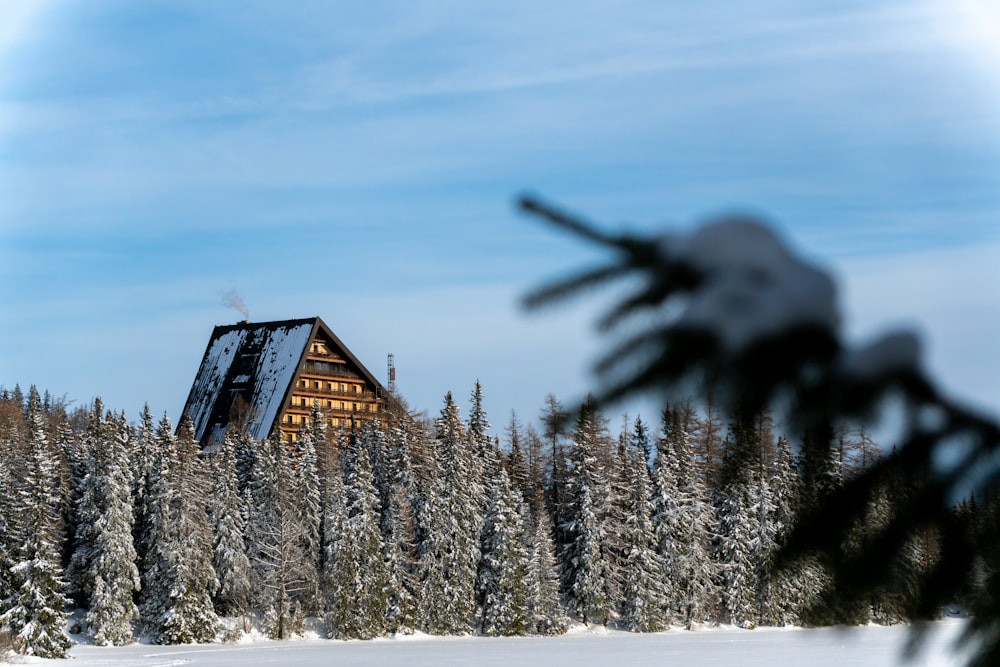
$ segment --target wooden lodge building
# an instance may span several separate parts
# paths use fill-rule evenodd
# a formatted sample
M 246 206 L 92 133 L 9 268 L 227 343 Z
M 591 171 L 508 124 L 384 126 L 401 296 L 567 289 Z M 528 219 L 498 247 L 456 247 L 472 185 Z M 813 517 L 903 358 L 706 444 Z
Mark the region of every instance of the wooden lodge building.
M 386 390 L 319 317 L 303 319 L 256 323 L 246 322 L 214 328 L 182 413 L 192 419 L 196 438 L 203 448 L 215 448 L 233 423 L 244 423 L 253 439 L 264 439 L 279 427 L 289 442 L 296 440 L 314 405 L 321 407 L 330 427 L 352 427 L 378 416 L 386 396 Z

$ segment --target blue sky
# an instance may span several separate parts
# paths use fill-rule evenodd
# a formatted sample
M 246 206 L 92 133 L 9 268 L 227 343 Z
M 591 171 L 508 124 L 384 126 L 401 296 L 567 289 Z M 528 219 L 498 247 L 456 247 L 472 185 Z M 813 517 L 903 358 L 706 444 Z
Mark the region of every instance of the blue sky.
M 221 297 L 235 287 L 257 321 L 320 315 L 377 376 L 385 376 L 385 354 L 395 353 L 400 389 L 415 407 L 436 413 L 448 389 L 464 400 L 477 378 L 482 381 L 492 422 L 500 427 L 515 408 L 523 420 L 533 419 L 549 391 L 569 402 L 591 387 L 587 367 L 603 344 L 590 333 L 593 302 L 528 317 L 517 308 L 517 297 L 533 286 L 596 258 L 587 249 L 514 213 L 514 195 L 530 190 L 599 221 L 644 230 L 689 225 L 706 216 L 733 209 L 760 212 L 782 229 L 796 248 L 828 267 L 841 279 L 847 333 L 859 341 L 897 324 L 916 327 L 924 338 L 929 366 L 951 392 L 997 414 L 1000 410 L 1000 352 L 994 341 L 1000 320 L 1000 10 L 988 0 L 896 2 L 348 2 L 66 2 L 0 1 L 0 385 L 35 384 L 83 404 L 97 396 L 135 416 L 145 402 L 177 419 L 212 328 L 241 318 Z

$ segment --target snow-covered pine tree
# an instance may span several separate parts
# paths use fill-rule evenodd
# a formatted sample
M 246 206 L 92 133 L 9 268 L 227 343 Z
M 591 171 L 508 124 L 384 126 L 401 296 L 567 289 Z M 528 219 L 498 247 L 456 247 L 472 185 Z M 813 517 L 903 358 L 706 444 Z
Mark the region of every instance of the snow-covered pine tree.
M 896 559 L 893 565 L 897 573 L 896 582 L 899 586 L 891 590 L 881 589 L 871 592 L 871 619 L 876 622 L 888 625 L 905 622 L 908 616 L 907 604 L 909 600 L 908 592 L 911 575 L 915 574 L 911 559 Z M 855 549 L 882 532 L 891 520 L 897 495 L 903 485 L 894 483 L 891 489 L 885 484 L 874 487 L 872 496 L 868 501 L 868 507 L 862 525 L 858 527 L 856 537 L 857 543 Z M 914 553 L 912 540 L 905 550 L 909 555 Z
M 344 457 L 344 508 L 338 532 L 333 536 L 331 565 L 326 582 L 327 594 L 326 626 L 328 636 L 335 638 L 371 639 L 385 634 L 390 580 L 383 553 L 379 522 L 378 503 L 369 456 L 369 439 L 376 438 L 379 426 L 372 421 L 363 425 L 361 433 L 350 436 Z
M 171 470 L 175 466 L 176 448 L 171 425 L 165 413 L 155 429 L 148 447 L 151 467 L 146 471 L 145 496 L 142 503 L 142 519 L 137 542 L 137 552 L 142 556 L 139 562 L 141 585 L 139 596 L 140 617 L 149 630 L 155 627 L 155 622 L 166 610 L 169 591 L 165 573 L 169 568 L 168 535 L 173 532 L 171 506 L 174 491 L 170 483 Z M 145 420 L 148 415 L 148 409 L 136 437 L 142 438 L 147 426 Z
M 132 431 L 123 412 L 116 418 L 109 415 L 105 421 L 104 440 L 99 446 L 90 450 L 92 463 L 90 467 L 87 504 L 91 504 L 91 510 L 80 516 L 91 515 L 97 520 L 87 530 L 92 534 L 91 555 L 84 581 L 89 583 L 88 590 L 89 603 L 86 619 L 89 631 L 96 645 L 123 645 L 133 641 L 132 623 L 139 618 L 138 609 L 133 600 L 133 593 L 139 589 L 140 581 L 132 532 L 134 518 L 131 491 L 131 472 L 129 466 L 129 443 Z M 95 412 L 95 419 L 101 418 Z
M 831 446 L 822 445 L 817 450 L 806 435 L 800 449 L 803 454 L 822 450 L 823 456 L 816 460 L 814 456 L 809 459 L 801 457 L 799 465 L 803 472 L 802 482 L 801 507 L 804 513 L 821 504 L 828 498 L 842 488 L 845 482 L 844 447 L 832 445 L 841 439 L 832 428 L 826 433 L 811 435 L 827 441 Z M 809 567 L 807 571 L 816 588 L 822 591 L 819 598 L 799 612 L 803 622 L 812 625 L 849 624 L 866 623 L 869 617 L 869 609 L 866 603 L 848 599 L 828 585 L 832 563 L 827 559 L 808 559 Z M 857 545 L 850 545 L 850 537 L 842 547 L 851 552 Z
M 105 418 L 102 399 L 96 397 L 92 409 L 87 413 L 85 431 L 66 452 L 71 483 L 71 504 L 68 527 L 71 531 L 72 554 L 65 572 L 68 592 L 80 606 L 88 607 L 93 585 L 92 563 L 97 545 L 97 526 L 101 511 L 100 506 L 105 483 L 104 471 L 97 469 L 97 457 L 107 451 L 109 426 Z
M 133 530 L 133 542 L 136 550 L 140 579 L 148 561 L 147 554 L 150 541 L 149 528 L 152 511 L 150 504 L 150 493 L 160 469 L 159 454 L 156 449 L 156 430 L 155 421 L 148 403 L 144 407 L 139 421 L 130 440 L 130 461 L 133 483 L 132 487 L 134 515 Z
M 143 587 L 140 592 L 140 611 L 153 639 L 160 643 L 172 644 L 210 641 L 215 638 L 220 624 L 210 599 L 218 583 L 212 565 L 212 538 L 206 508 L 208 504 L 205 484 L 198 465 L 198 448 L 189 419 L 184 418 L 175 438 L 168 417 L 164 414 L 157 428 L 155 444 L 157 451 L 157 471 L 148 490 L 149 524 L 147 559 L 141 574 Z
M 212 565 L 213 551 L 213 538 L 207 512 L 208 502 L 205 468 L 199 458 L 200 450 L 190 418 L 185 416 L 181 421 L 175 441 L 176 455 L 172 476 L 176 491 L 173 500 L 173 517 L 176 533 L 172 534 L 174 557 L 172 562 L 170 602 L 167 613 L 160 621 L 161 639 L 169 643 L 207 642 L 215 638 L 220 626 L 211 598 L 219 584 Z
M 557 553 L 561 554 L 567 542 L 563 529 L 563 518 L 566 512 L 567 464 L 566 450 L 564 446 L 565 428 L 567 413 L 555 395 L 550 393 L 546 397 L 544 406 L 541 412 L 540 419 L 543 425 L 543 436 L 548 452 L 548 465 L 546 499 L 550 515 L 554 522 L 554 536 Z
M 305 574 L 308 581 L 315 582 L 314 590 L 302 592 L 303 611 L 307 614 L 314 614 L 320 607 L 319 576 L 321 565 L 321 529 L 322 525 L 321 492 L 317 458 L 317 449 L 321 447 L 325 448 L 326 418 L 319 406 L 315 401 L 308 421 L 304 426 L 293 446 L 291 454 L 295 480 L 293 494 L 298 500 L 299 518 L 302 528 L 302 550 L 305 557 L 305 566 L 312 571 Z
M 470 480 L 469 492 L 478 504 L 474 529 L 480 540 L 483 527 L 483 522 L 488 506 L 491 501 L 492 487 L 495 483 L 500 463 L 499 451 L 488 432 L 491 427 L 486 415 L 483 391 L 480 383 L 477 379 L 470 398 L 470 412 L 466 431 Z
M 524 430 L 523 450 L 526 460 L 528 472 L 528 481 L 524 496 L 534 516 L 543 511 L 548 512 L 545 491 L 548 481 L 549 460 L 545 450 L 545 444 L 534 425 L 529 423 Z
M 478 492 L 480 480 L 473 478 L 477 467 L 456 405 L 449 391 L 436 426 L 437 433 L 434 442 L 432 468 L 428 477 L 428 496 L 424 500 L 419 517 L 420 528 L 419 565 L 421 576 L 421 592 L 418 598 L 418 624 L 431 634 L 463 634 L 473 630 L 479 617 L 476 601 L 475 583 L 480 553 L 480 532 L 481 520 Z
M 629 545 L 628 506 L 633 491 L 629 487 L 627 454 L 628 432 L 628 415 L 622 415 L 624 429 L 618 435 L 616 447 L 608 453 L 603 465 L 607 473 L 609 495 L 608 512 L 606 519 L 608 539 L 605 544 L 605 550 L 609 567 L 607 590 L 615 615 L 620 617 L 625 601 L 626 580 L 630 577 L 628 558 Z
M 768 618 L 773 615 L 770 611 L 775 605 L 772 575 L 773 564 L 777 548 L 777 528 L 772 520 L 775 512 L 771 483 L 770 469 L 776 456 L 776 447 L 773 434 L 773 420 L 767 411 L 755 415 L 751 425 L 755 433 L 755 440 L 759 447 L 757 460 L 753 461 L 753 480 L 750 488 L 751 506 L 756 514 L 756 538 L 757 550 L 755 555 L 756 579 L 756 588 L 755 601 L 758 624 L 766 624 Z
M 525 537 L 529 560 L 526 584 L 528 611 L 531 621 L 530 632 L 543 635 L 555 635 L 564 633 L 568 629 L 569 621 L 561 604 L 560 581 L 557 559 L 555 553 L 554 532 L 548 512 L 543 506 L 541 513 L 525 515 L 525 523 L 528 527 Z
M 656 442 L 657 454 L 653 464 L 653 504 L 652 521 L 667 600 L 666 609 L 668 616 L 684 621 L 684 608 L 692 593 L 687 587 L 685 562 L 690 540 L 694 539 L 695 531 L 689 529 L 689 520 L 684 511 L 685 500 L 680 489 L 685 475 L 690 474 L 690 466 L 683 466 L 681 448 L 675 446 L 674 439 L 678 434 L 674 427 L 675 413 L 669 406 L 663 410 L 661 436 Z
M 718 537 L 715 547 L 715 554 L 720 565 L 722 585 L 722 603 L 720 611 L 722 620 L 742 628 L 755 628 L 758 622 L 757 603 L 761 550 L 760 538 L 761 532 L 758 504 L 760 500 L 757 490 L 762 483 L 759 465 L 761 450 L 752 418 L 746 415 L 735 418 L 726 441 L 725 455 L 719 477 L 719 486 L 715 489 L 714 502 L 718 518 Z
M 529 501 L 532 496 L 532 491 L 530 483 L 530 470 L 522 446 L 523 428 L 514 411 L 512 411 L 510 420 L 505 430 L 509 452 L 505 458 L 504 465 L 513 488 L 518 490 L 524 499 Z
M 48 440 L 38 392 L 33 385 L 29 391 L 26 420 L 27 440 L 23 454 L 25 463 L 18 493 L 14 500 L 15 513 L 10 517 L 16 542 L 11 557 L 9 595 L 0 608 L 0 627 L 8 630 L 12 636 L 15 650 L 23 654 L 49 658 L 65 657 L 71 643 L 62 631 L 67 617 L 64 609 L 68 602 L 62 591 L 64 585 L 60 554 L 60 499 L 58 495 L 56 454 Z
M 623 456 L 625 488 L 621 533 L 624 563 L 621 608 L 621 624 L 627 630 L 639 632 L 655 632 L 663 630 L 669 625 L 667 590 L 661 561 L 656 550 L 656 535 L 653 522 L 654 497 L 647 463 L 647 446 L 643 446 L 644 439 L 648 441 L 642 421 L 636 418 L 629 445 Z
M 241 496 L 247 497 L 258 464 L 258 454 L 262 445 L 252 437 L 247 429 L 242 427 L 231 428 L 226 432 L 234 441 L 234 447 L 237 482 L 237 487 Z
M 245 517 L 244 498 L 239 492 L 236 468 L 236 456 L 237 438 L 235 430 L 230 430 L 226 434 L 220 448 L 211 455 L 212 478 L 209 511 L 209 520 L 213 530 L 213 565 L 219 585 L 213 598 L 213 603 L 218 614 L 226 616 L 246 615 L 249 611 L 251 592 L 251 570 L 245 542 Z
M 526 510 L 520 493 L 512 488 L 505 470 L 501 467 L 497 472 L 492 487 L 492 495 L 485 521 L 483 537 L 483 549 L 478 578 L 479 592 L 483 607 L 481 627 L 483 633 L 492 636 L 522 635 L 534 630 L 528 602 L 527 582 L 530 565 L 530 555 L 525 547 L 523 516 Z
M 776 571 L 771 571 L 770 603 L 760 610 L 762 624 L 777 626 L 794 625 L 800 622 L 798 610 L 810 603 L 819 592 L 814 583 L 813 568 L 808 559 L 803 558 Z M 779 437 L 770 481 L 771 499 L 771 514 L 769 518 L 775 537 L 775 549 L 784 547 L 787 533 L 794 523 L 798 510 L 799 482 L 789 441 L 784 437 Z
M 15 508 L 14 473 L 11 463 L 15 460 L 15 452 L 21 448 L 15 446 L 15 440 L 20 436 L 10 418 L 11 399 L 5 389 L 0 398 L 0 616 L 6 611 L 13 592 L 10 568 L 14 563 L 12 559 L 16 546 L 16 538 L 14 515 Z M 17 406 L 17 413 L 20 413 L 20 406 Z M 0 658 L 4 657 L 0 651 Z
M 409 441 L 412 436 L 406 424 L 399 424 L 389 428 L 383 443 L 383 497 L 380 523 L 387 570 L 390 578 L 386 620 L 388 633 L 410 633 L 415 629 L 416 597 L 418 584 L 417 567 L 417 552 L 416 485 L 413 472 Z
M 336 603 L 337 584 L 332 581 L 341 574 L 338 570 L 337 543 L 338 537 L 342 532 L 346 517 L 346 503 L 343 470 L 343 455 L 349 435 L 341 429 L 333 437 L 335 446 L 327 449 L 323 458 L 323 473 L 322 529 L 321 533 L 322 545 L 322 568 L 320 576 L 321 584 L 320 588 L 324 605 L 324 615 L 333 609 Z
M 486 408 L 483 404 L 483 387 L 476 379 L 476 385 L 472 390 L 472 394 L 469 398 L 469 421 L 466 433 L 469 439 L 469 446 L 472 450 L 472 459 L 474 483 L 473 493 L 478 491 L 483 508 L 482 512 L 485 513 L 487 488 L 496 473 L 495 467 L 498 462 L 493 454 L 495 448 L 488 432 L 490 428 L 490 423 L 486 416 Z
M 610 578 L 612 574 L 610 543 L 612 536 L 608 520 L 610 509 L 608 471 L 603 464 L 606 458 L 608 445 L 603 420 L 595 401 L 590 399 L 581 408 L 575 425 L 570 452 L 571 466 L 567 473 L 562 530 L 565 541 L 560 556 L 562 568 L 562 588 L 569 611 L 585 623 L 607 624 L 613 614 L 613 601 L 609 593 Z
M 279 429 L 262 443 L 252 474 L 250 485 L 251 505 L 247 530 L 249 556 L 253 570 L 254 607 L 262 613 L 266 632 L 273 638 L 284 639 L 300 631 L 302 627 L 302 596 L 316 590 L 316 582 L 310 579 L 314 572 L 303 549 L 302 535 L 304 531 L 295 494 L 295 478 L 290 459 Z
M 656 450 L 651 437 L 647 426 L 640 416 L 637 416 L 632 425 L 629 437 L 632 448 L 640 452 L 642 462 L 646 468 L 647 473 L 652 479 L 652 463 L 655 457 Z
M 67 587 L 66 591 L 78 606 L 86 607 L 92 581 L 86 581 L 94 539 L 91 528 L 95 523 L 97 518 L 90 499 L 84 498 L 96 482 L 90 476 L 94 463 L 94 448 L 104 447 L 106 439 L 103 402 L 98 396 L 87 413 L 83 433 L 77 437 L 66 440 L 64 454 L 67 468 L 69 485 L 69 502 L 65 526 L 67 544 L 71 547 L 70 559 L 65 572 Z
M 696 449 L 691 446 L 688 435 L 693 423 L 693 415 L 688 405 L 667 407 L 663 412 L 661 437 L 656 440 L 657 456 L 654 465 L 654 507 L 653 522 L 665 577 L 669 611 L 675 620 L 690 630 L 694 624 L 714 618 L 718 608 L 717 565 L 711 556 L 716 524 L 716 518 L 700 467 L 696 465 Z

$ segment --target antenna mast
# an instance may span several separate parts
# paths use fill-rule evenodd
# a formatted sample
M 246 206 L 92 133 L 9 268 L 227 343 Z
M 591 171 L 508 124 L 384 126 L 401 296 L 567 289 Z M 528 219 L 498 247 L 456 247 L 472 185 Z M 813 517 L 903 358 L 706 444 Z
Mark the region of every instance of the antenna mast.
M 390 393 L 395 393 L 396 369 L 394 363 L 394 353 L 389 353 L 387 357 L 387 365 L 388 387 Z

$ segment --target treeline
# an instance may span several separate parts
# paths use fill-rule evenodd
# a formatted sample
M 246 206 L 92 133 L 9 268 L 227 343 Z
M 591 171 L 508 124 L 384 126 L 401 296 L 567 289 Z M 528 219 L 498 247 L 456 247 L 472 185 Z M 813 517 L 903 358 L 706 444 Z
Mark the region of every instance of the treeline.
M 436 420 L 415 416 L 398 400 L 388 407 L 381 421 L 350 431 L 329 429 L 319 407 L 293 444 L 277 433 L 261 443 L 234 427 L 215 451 L 201 451 L 187 419 L 176 430 L 165 415 L 157 420 L 147 408 L 135 424 L 96 401 L 91 409 L 73 411 L 32 387 L 25 398 L 19 389 L 0 393 L 0 627 L 19 652 L 49 657 L 64 656 L 70 643 L 63 633 L 70 607 L 86 609 L 84 629 L 97 644 L 126 644 L 141 635 L 160 643 L 206 642 L 236 636 L 255 624 L 275 639 L 301 632 L 307 617 L 319 617 L 331 638 L 370 638 L 419 630 L 434 634 L 538 635 L 563 633 L 572 620 L 644 632 L 709 623 L 760 625 L 897 622 L 917 613 L 907 592 L 937 558 L 936 535 L 925 531 L 890 568 L 900 584 L 859 600 L 827 590 L 827 568 L 820 557 L 804 557 L 776 571 L 772 563 L 794 518 L 878 458 L 881 451 L 863 430 L 831 433 L 831 455 L 818 470 L 804 471 L 766 414 L 723 422 L 710 403 L 697 412 L 688 404 L 668 405 L 655 429 L 638 417 L 624 425 L 616 437 L 593 400 L 569 416 L 551 395 L 541 413 L 542 432 L 511 417 L 502 443 L 492 436 L 477 382 L 465 421 L 450 393 Z M 852 537 L 859 546 L 906 497 L 908 480 L 886 480 Z M 994 530 L 998 513 L 992 505 L 983 515 L 983 530 Z M 955 511 L 983 511 L 964 501 Z

